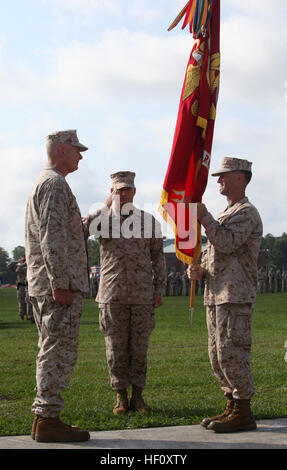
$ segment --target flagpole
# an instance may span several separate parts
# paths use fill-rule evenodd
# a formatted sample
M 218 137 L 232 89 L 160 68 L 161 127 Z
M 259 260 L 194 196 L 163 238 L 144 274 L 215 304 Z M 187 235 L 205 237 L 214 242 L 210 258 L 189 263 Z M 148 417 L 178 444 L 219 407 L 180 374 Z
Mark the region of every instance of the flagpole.
M 196 286 L 196 279 L 193 279 L 191 282 L 191 289 L 190 300 L 189 317 L 190 325 L 192 326 L 193 321 L 194 309 L 195 300 Z M 192 261 L 191 266 L 195 266 L 197 263 L 198 256 L 195 257 L 195 255 L 192 259 Z
M 195 298 L 196 284 L 196 280 L 192 280 L 191 285 L 190 305 L 189 311 L 190 317 L 190 325 L 192 325 L 193 321 L 194 308 Z

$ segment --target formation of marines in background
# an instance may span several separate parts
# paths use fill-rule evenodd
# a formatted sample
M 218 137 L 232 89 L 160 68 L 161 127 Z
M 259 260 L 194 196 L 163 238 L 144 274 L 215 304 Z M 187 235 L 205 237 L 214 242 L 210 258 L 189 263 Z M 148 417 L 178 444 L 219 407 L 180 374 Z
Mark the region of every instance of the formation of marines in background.
M 27 276 L 27 266 L 25 257 L 23 257 L 18 260 L 12 262 L 8 264 L 8 269 L 14 271 L 16 275 L 16 281 L 17 295 L 19 311 L 19 316 L 23 321 L 25 318 L 32 323 L 34 323 L 33 308 L 29 298 Z
M 270 293 L 287 292 L 287 270 L 283 269 L 284 270 L 277 269 L 270 267 L 271 268 L 265 267 L 261 267 L 258 272 L 258 293 Z
M 155 326 L 154 308 L 162 306 L 162 295 L 190 295 L 191 281 L 197 281 L 204 295 L 208 333 L 208 351 L 212 369 L 227 400 L 226 410 L 220 415 L 203 419 L 202 426 L 217 432 L 231 432 L 256 429 L 256 423 L 251 411 L 250 402 L 255 391 L 250 364 L 252 314 L 257 291 L 267 291 L 267 271 L 261 268 L 258 275 L 257 261 L 262 235 L 262 223 L 258 212 L 245 195 L 245 189 L 252 176 L 251 162 L 233 157 L 224 157 L 220 170 L 212 176 L 219 176 L 219 192 L 227 198 L 228 206 L 216 221 L 202 203 L 196 203 L 197 217 L 205 229 L 208 241 L 200 262 L 181 273 L 166 273 L 162 236 L 154 217 L 137 209 L 132 203 L 135 193 L 134 172 L 119 172 L 111 175 L 112 183 L 111 193 L 98 213 L 82 218 L 77 202 L 65 178 L 70 173 L 77 171 L 82 154 L 89 149 L 78 141 L 76 130 L 54 132 L 47 137 L 48 164 L 35 183 L 28 198 L 25 231 L 27 272 L 24 277 L 24 259 L 11 265 L 19 278 L 17 287 L 24 289 L 27 298 L 27 287 L 39 336 L 39 351 L 36 363 L 36 395 L 31 409 L 35 416 L 30 437 L 40 442 L 86 441 L 90 438 L 89 432 L 62 422 L 59 416 L 65 405 L 60 393 L 69 383 L 77 360 L 79 332 L 83 297 L 90 293 L 87 251 L 87 238 L 91 235 L 96 236 L 100 246 L 101 270 L 96 299 L 100 309 L 99 323 L 106 342 L 107 363 L 112 387 L 117 393 L 117 400 L 113 410 L 114 414 L 126 413 L 131 409 L 144 413 L 152 411 L 142 398 L 146 378 L 149 337 Z M 282 278 L 268 270 L 268 291 L 274 292 L 286 287 L 286 272 Z M 141 222 L 148 215 L 152 229 L 150 236 L 145 236 Z M 128 221 L 129 230 L 137 224 L 140 228 L 138 237 L 121 231 Z M 119 220 L 117 237 L 113 232 L 113 222 Z M 128 397 L 127 388 L 132 384 L 132 396 Z M 102 229 L 105 224 L 108 234 L 103 235 Z M 24 309 L 20 310 L 20 316 L 24 318 Z M 123 210 L 128 203 L 127 213 Z
M 268 293 L 274 293 L 287 292 L 287 270 L 283 269 L 278 269 L 266 266 L 263 266 L 258 269 L 258 279 L 257 290 L 259 294 Z M 170 271 L 172 272 L 167 273 L 165 295 L 168 296 L 179 296 L 183 295 L 188 296 L 190 295 L 190 288 L 191 284 L 186 271 L 182 273 L 183 272 Z M 206 280 L 202 279 L 200 281 L 196 281 L 196 289 L 195 293 L 203 295 Z
M 274 293 L 287 292 L 287 270 L 271 268 L 267 266 L 264 266 L 258 269 L 258 281 L 257 292 L 261 294 L 266 293 Z M 164 294 L 166 296 L 190 296 L 191 290 L 191 281 L 188 276 L 187 271 L 179 272 L 173 270 L 166 273 L 166 286 Z M 100 276 L 100 274 L 91 276 L 91 282 L 90 297 L 96 298 Z M 196 282 L 195 295 L 204 295 L 205 279 L 202 279 Z
M 33 310 L 28 293 L 28 286 L 26 274 L 27 268 L 24 262 L 24 270 L 21 264 L 23 263 L 22 258 L 12 262 L 7 267 L 16 273 L 16 278 L 17 296 L 19 308 L 19 317 L 24 321 L 25 315 L 28 321 L 34 324 Z M 287 270 L 283 269 L 278 269 L 266 266 L 264 266 L 258 269 L 258 285 L 257 292 L 261 294 L 266 293 L 274 293 L 287 292 Z M 187 271 L 181 272 L 172 271 L 166 273 L 166 287 L 164 293 L 165 296 L 190 296 L 191 290 L 191 281 L 188 276 Z M 90 274 L 90 286 L 89 297 L 96 298 L 98 290 L 100 277 L 100 271 L 99 274 Z M 196 282 L 195 295 L 204 295 L 205 279 Z

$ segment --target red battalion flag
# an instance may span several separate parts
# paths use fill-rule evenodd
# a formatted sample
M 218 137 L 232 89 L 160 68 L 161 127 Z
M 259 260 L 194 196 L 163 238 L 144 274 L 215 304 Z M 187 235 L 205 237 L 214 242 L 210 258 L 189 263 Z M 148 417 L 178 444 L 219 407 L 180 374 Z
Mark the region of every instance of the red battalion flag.
M 189 211 L 185 205 L 178 203 L 191 202 L 201 202 L 207 183 L 210 164 L 220 77 L 220 0 L 190 0 L 172 24 L 169 30 L 176 26 L 185 14 L 185 18 L 182 29 L 189 23 L 191 32 L 195 40 L 188 63 L 181 95 L 177 120 L 172 149 L 168 167 L 163 186 L 159 210 L 166 221 L 173 226 L 175 234 L 175 241 L 176 257 L 187 264 L 196 264 L 201 252 L 201 226 L 196 222 L 195 236 L 191 236 L 195 220 L 190 220 Z

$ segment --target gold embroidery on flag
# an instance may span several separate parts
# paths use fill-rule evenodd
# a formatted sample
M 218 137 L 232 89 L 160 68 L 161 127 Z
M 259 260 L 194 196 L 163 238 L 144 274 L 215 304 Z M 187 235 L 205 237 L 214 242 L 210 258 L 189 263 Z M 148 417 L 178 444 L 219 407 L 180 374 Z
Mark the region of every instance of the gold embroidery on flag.
M 212 94 L 217 87 L 218 89 L 219 84 L 220 72 L 220 53 L 216 53 L 211 56 L 210 73 L 210 78 L 211 92 Z
M 195 100 L 191 107 L 191 110 L 194 117 L 196 117 L 198 115 L 199 105 L 199 101 L 197 100 Z
M 187 74 L 183 96 L 183 101 L 193 94 L 196 88 L 198 88 L 200 82 L 201 74 L 201 67 L 197 65 L 195 66 L 189 65 L 187 72 Z
M 202 136 L 205 141 L 206 135 L 207 123 L 207 119 L 204 118 L 200 116 L 198 116 L 197 122 L 197 126 L 202 127 L 203 131 L 202 132 Z
M 216 118 L 216 109 L 214 105 L 213 103 L 210 109 L 209 119 L 210 117 L 210 119 L 215 120 Z
M 193 57 L 196 61 L 196 65 L 190 64 L 187 70 L 185 85 L 183 96 L 183 101 L 193 94 L 196 89 L 199 86 L 201 77 L 201 70 L 202 66 L 205 47 L 205 42 L 202 42 L 197 49 L 195 49 L 193 53 Z
M 201 251 L 201 227 L 199 223 L 197 223 L 197 244 L 194 250 L 193 257 L 186 254 L 179 250 L 176 242 L 178 231 L 175 222 L 169 214 L 165 208 L 164 205 L 168 203 L 169 195 L 167 191 L 163 189 L 162 191 L 160 203 L 158 209 L 159 212 L 167 223 L 168 223 L 173 230 L 175 235 L 175 249 L 177 258 L 183 262 L 187 264 L 192 264 L 192 262 L 196 263 L 200 255 Z

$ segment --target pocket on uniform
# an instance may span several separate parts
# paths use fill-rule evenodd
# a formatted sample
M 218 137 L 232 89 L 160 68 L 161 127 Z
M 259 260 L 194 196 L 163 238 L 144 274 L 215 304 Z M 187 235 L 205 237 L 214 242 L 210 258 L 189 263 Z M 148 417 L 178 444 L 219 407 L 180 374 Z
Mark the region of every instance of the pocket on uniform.
M 99 314 L 99 328 L 102 334 L 103 333 L 106 337 L 108 334 L 108 329 L 109 331 L 108 324 L 109 326 L 109 321 L 107 321 L 108 315 L 107 309 L 101 308 L 100 307 Z
M 47 297 L 45 300 L 41 310 L 42 335 L 50 337 L 71 336 L 71 310 L 70 306 L 64 306 L 57 303 L 51 298 Z
M 235 316 L 230 315 L 228 323 L 228 336 L 235 345 L 242 346 L 246 346 L 251 347 L 251 318 L 247 315 L 233 315 Z

